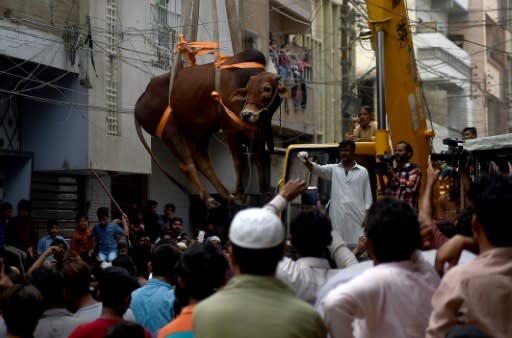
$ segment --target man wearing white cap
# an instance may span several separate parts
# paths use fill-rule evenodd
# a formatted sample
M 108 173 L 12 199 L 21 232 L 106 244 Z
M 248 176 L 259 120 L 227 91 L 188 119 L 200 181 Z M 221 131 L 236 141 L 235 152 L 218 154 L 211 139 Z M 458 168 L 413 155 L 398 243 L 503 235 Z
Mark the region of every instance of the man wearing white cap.
M 285 229 L 279 218 L 269 210 L 257 208 L 251 208 L 239 212 L 232 221 L 229 232 L 229 238 L 232 244 L 229 253 L 235 275 L 225 287 L 196 306 L 193 315 L 193 328 L 194 336 L 199 338 L 220 337 L 244 337 L 248 338 L 257 337 L 275 338 L 298 337 L 325 337 L 326 329 L 320 317 L 311 306 L 297 298 L 289 288 L 274 277 L 278 263 L 283 256 L 285 237 Z

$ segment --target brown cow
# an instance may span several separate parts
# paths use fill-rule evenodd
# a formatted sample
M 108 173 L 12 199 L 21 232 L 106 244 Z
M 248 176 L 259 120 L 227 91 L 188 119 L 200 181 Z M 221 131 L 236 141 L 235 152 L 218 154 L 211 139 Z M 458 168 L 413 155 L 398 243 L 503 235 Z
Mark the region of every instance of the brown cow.
M 266 72 L 262 68 L 229 68 L 220 70 L 220 96 L 227 107 L 227 111 L 211 97 L 212 93 L 215 89 L 215 64 L 204 64 L 180 70 L 176 75 L 170 98 L 171 114 L 163 130 L 161 139 L 171 149 L 177 160 L 179 169 L 184 173 L 208 208 L 217 208 L 220 204 L 207 194 L 198 176 L 198 170 L 208 179 L 223 198 L 238 201 L 242 194 L 241 163 L 243 144 L 249 146 L 254 158 L 258 171 L 260 193 L 268 192 L 268 186 L 265 176 L 268 155 L 265 150 L 265 140 L 270 151 L 273 151 L 273 144 L 271 124 L 272 115 L 281 103 L 281 96 L 286 92 L 285 88 L 279 86 L 279 76 Z M 153 78 L 135 105 L 135 116 L 137 128 L 140 136 L 140 124 L 150 135 L 155 135 L 159 122 L 168 104 L 170 72 Z M 210 137 L 221 128 L 224 132 L 232 155 L 236 174 L 236 187 L 235 196 L 229 193 L 216 175 L 209 158 L 207 148 Z M 251 49 L 240 53 L 224 62 L 223 66 L 243 62 L 256 62 L 264 66 L 265 58 L 261 52 Z M 245 122 L 237 115 L 244 108 L 243 119 L 251 122 Z

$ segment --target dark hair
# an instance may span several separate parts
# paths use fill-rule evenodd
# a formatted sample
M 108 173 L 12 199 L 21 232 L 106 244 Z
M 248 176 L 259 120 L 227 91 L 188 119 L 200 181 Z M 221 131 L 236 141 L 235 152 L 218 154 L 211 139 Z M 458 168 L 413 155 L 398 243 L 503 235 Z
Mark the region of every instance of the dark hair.
M 468 207 L 461 211 L 461 212 L 457 218 L 457 222 L 454 230 L 456 234 L 459 234 L 468 237 L 472 237 L 472 219 L 474 214 L 474 210 L 472 207 Z
M 496 176 L 485 177 L 475 186 L 474 195 L 474 206 L 476 217 L 480 224 L 487 239 L 493 246 L 502 247 L 512 247 L 512 228 L 504 219 L 504 211 L 508 210 L 512 204 L 512 177 L 498 175 Z
M 151 260 L 152 272 L 154 276 L 173 277 L 174 273 L 174 268 L 176 264 L 180 258 L 181 252 L 177 246 L 174 242 L 166 242 L 166 243 L 158 245 L 153 249 L 151 256 Z
M 7 202 L 4 202 L 0 204 L 0 222 L 6 221 L 5 220 L 7 213 L 8 210 L 12 210 L 12 206 L 11 204 Z
M 366 229 L 367 237 L 371 242 L 376 260 L 380 263 L 396 262 L 410 259 L 411 255 L 415 249 L 419 248 L 421 240 L 420 235 L 420 229 L 416 214 L 410 205 L 403 201 L 390 198 L 384 198 L 372 204 L 368 211 L 366 223 Z
M 199 243 L 192 246 L 183 254 L 176 267 L 176 275 L 182 279 L 184 285 L 184 289 L 189 296 L 198 300 L 204 299 L 214 293 L 216 289 L 220 288 L 224 284 L 226 277 L 226 272 L 229 265 L 223 252 L 217 247 L 209 243 Z
M 141 245 L 137 243 L 132 249 L 130 254 L 133 259 L 135 263 L 136 269 L 138 274 L 144 276 L 146 279 L 148 275 L 148 263 L 151 259 L 151 245 L 147 245 L 145 244 Z M 141 238 L 145 236 L 141 236 Z
M 17 206 L 17 210 L 18 212 L 22 211 L 26 211 L 30 212 L 31 208 L 31 203 L 30 201 L 25 199 L 21 199 L 18 203 Z
M 463 134 L 467 131 L 468 131 L 473 134 L 474 134 L 476 138 L 477 136 L 477 129 L 474 127 L 466 127 L 462 130 L 462 134 Z
M 137 272 L 137 270 L 134 262 L 130 256 L 128 255 L 121 255 L 112 261 L 112 266 L 115 266 L 125 268 L 132 276 L 136 276 Z
M 373 114 L 374 110 L 373 107 L 366 105 L 362 105 L 361 107 L 360 105 L 360 110 L 364 109 L 364 111 L 365 109 L 368 113 Z
M 350 140 L 343 140 L 343 141 L 339 143 L 339 149 L 346 148 L 346 147 L 350 147 L 350 149 L 353 153 L 355 151 L 356 145 L 354 141 Z
M 233 254 L 239 267 L 241 273 L 248 274 L 266 276 L 274 275 L 277 267 L 277 265 L 283 256 L 284 246 L 284 242 L 275 247 L 264 249 L 249 249 L 240 247 L 231 242 L 231 246 Z
M 50 246 L 57 246 L 62 244 L 62 246 L 63 244 L 66 248 L 67 246 L 66 241 L 60 238 L 55 238 L 55 240 L 54 238 L 50 244 Z
M 170 239 L 174 238 L 174 233 L 170 230 L 163 230 L 162 232 L 161 230 L 160 237 L 160 242 L 157 244 L 160 244 L 163 239 L 164 241 L 164 236 L 168 236 L 172 238 Z
M 38 288 L 41 293 L 43 297 L 44 304 L 44 308 L 47 309 L 54 307 L 64 307 L 64 295 L 63 291 L 64 285 L 64 278 L 62 273 L 53 268 L 43 266 L 31 272 L 30 279 L 33 285 Z
M 4 291 L 1 296 L 1 305 L 2 315 L 9 333 L 25 338 L 33 337 L 33 333 L 40 317 L 43 311 L 43 298 L 39 290 L 34 285 L 29 285 L 17 284 Z
M 147 200 L 145 204 L 146 208 L 158 205 L 158 202 L 154 200 Z
M 312 211 L 303 211 L 291 222 L 290 226 L 291 242 L 300 255 L 306 257 L 322 257 L 326 248 L 332 241 L 332 234 L 331 236 L 332 227 L 331 222 L 328 217 L 317 210 Z
M 104 218 L 109 216 L 110 214 L 110 212 L 109 208 L 105 207 L 99 207 L 97 210 L 97 214 L 98 220 L 102 220 Z
M 0 204 L 0 210 L 3 211 L 7 210 L 12 209 L 12 204 L 6 201 Z
M 126 299 L 130 296 L 133 291 L 139 287 L 135 277 L 131 276 L 126 269 L 119 267 L 110 267 L 98 272 L 99 293 L 103 306 L 116 310 L 119 310 L 121 316 L 127 308 L 122 308 L 125 303 Z
M 167 203 L 164 208 L 164 212 L 166 210 L 172 210 L 174 212 L 176 209 L 175 205 L 171 203 Z
M 413 148 L 411 144 L 403 140 L 402 140 L 397 143 L 398 144 L 403 144 L 405 147 L 406 153 L 408 153 L 410 159 L 413 155 Z
M 176 221 L 178 221 L 182 223 L 183 225 L 183 221 L 182 218 L 178 217 L 172 217 L 169 222 L 170 225 Z
M 124 321 L 124 320 L 111 326 L 106 330 L 105 334 L 105 338 L 145 338 L 145 333 L 144 328 L 140 325 L 134 322 Z
M 91 270 L 88 264 L 80 259 L 73 258 L 69 258 L 64 260 L 61 270 L 64 278 L 64 286 L 69 292 L 72 296 L 77 298 L 82 297 L 90 293 L 90 284 L 92 281 L 91 274 Z
M 81 218 L 86 218 L 84 219 L 88 220 L 88 218 L 87 214 L 86 214 L 82 212 L 81 212 L 77 214 L 75 218 L 76 222 L 79 222 Z
M 47 229 L 50 230 L 50 228 L 54 225 L 56 225 L 58 227 L 59 225 L 56 219 L 48 219 L 47 224 Z

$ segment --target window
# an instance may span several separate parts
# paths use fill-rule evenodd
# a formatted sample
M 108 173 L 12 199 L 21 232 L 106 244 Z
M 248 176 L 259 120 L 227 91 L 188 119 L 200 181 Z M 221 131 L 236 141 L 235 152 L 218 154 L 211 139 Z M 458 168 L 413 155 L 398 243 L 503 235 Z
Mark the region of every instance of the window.
M 495 62 L 501 65 L 504 65 L 506 60 L 505 45 L 505 36 L 503 28 L 501 27 L 493 20 L 486 14 L 486 26 L 485 24 L 486 32 L 486 37 L 487 55 Z
M 258 35 L 255 34 L 244 30 L 243 35 L 242 42 L 242 46 L 243 50 L 251 48 L 259 49 L 259 39 Z
M 177 7 L 175 6 L 174 11 L 169 11 L 169 0 L 155 0 L 155 3 L 151 5 L 151 11 L 152 31 L 153 35 L 152 39 L 153 49 L 153 53 L 152 66 L 162 69 L 169 69 L 171 66 L 171 56 L 177 41 L 178 34 L 177 29 L 180 23 L 181 17 L 180 15 L 176 13 Z M 179 0 L 175 0 L 176 3 Z
M 448 39 L 449 39 L 456 44 L 459 48 L 463 49 L 464 45 L 464 40 L 465 38 L 463 34 L 450 34 L 448 35 Z

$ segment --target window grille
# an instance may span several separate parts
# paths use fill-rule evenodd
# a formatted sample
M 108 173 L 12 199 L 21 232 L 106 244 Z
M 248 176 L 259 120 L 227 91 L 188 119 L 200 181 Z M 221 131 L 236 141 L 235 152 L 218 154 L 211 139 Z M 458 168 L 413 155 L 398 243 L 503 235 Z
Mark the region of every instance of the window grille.
M 153 55 L 152 62 L 152 66 L 162 69 L 170 69 L 171 65 L 172 57 L 178 36 L 178 27 L 182 16 L 168 9 L 169 1 L 167 0 L 159 0 L 151 5 L 152 37 Z
M 107 50 L 105 62 L 105 98 L 107 113 L 106 118 L 107 134 L 111 136 L 120 136 L 118 104 L 118 80 L 119 72 L 118 68 L 119 56 L 119 42 L 117 36 L 117 9 L 116 0 L 107 0 L 106 5 L 107 40 Z

